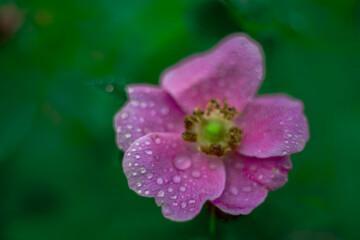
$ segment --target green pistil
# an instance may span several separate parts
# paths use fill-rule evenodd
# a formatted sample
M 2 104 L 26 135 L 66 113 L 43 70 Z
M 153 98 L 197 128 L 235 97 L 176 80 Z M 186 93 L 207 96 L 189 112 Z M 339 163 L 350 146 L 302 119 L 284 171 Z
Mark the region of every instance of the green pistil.
M 214 143 L 215 142 L 221 141 L 224 137 L 226 131 L 224 126 L 223 123 L 222 123 L 218 121 L 208 121 L 203 128 L 204 138 L 210 142 Z
M 236 116 L 240 114 L 234 107 L 230 107 L 225 101 L 222 106 L 218 100 L 211 99 L 204 110 L 197 108 L 195 108 L 192 115 L 186 116 L 184 120 L 185 128 L 185 132 L 182 133 L 182 137 L 185 141 L 192 142 L 197 142 L 198 146 L 198 150 L 206 154 L 220 157 L 233 150 L 239 145 L 242 137 L 242 132 L 240 128 L 233 125 L 233 121 Z

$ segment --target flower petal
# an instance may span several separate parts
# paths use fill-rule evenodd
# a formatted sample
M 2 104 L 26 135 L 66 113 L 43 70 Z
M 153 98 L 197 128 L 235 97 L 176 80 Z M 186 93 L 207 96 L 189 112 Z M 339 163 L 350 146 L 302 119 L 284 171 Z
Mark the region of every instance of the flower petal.
M 115 116 L 114 121 L 114 127 L 117 133 L 116 137 L 118 146 L 120 149 L 125 151 L 133 141 L 151 132 L 182 132 L 184 129 L 184 122 L 183 124 L 184 113 L 171 97 L 171 96 L 159 87 L 148 85 L 133 85 L 127 88 L 130 100 Z
M 242 127 L 243 133 L 243 138 L 237 152 L 249 156 L 254 156 L 262 158 L 274 156 L 289 155 L 301 151 L 304 147 L 309 138 L 309 133 L 307 120 L 303 112 L 303 105 L 301 101 L 293 99 L 285 95 L 266 95 L 254 99 L 246 108 L 242 115 L 239 119 L 238 124 Z
M 215 159 L 210 159 L 204 154 L 198 151 L 195 146 L 181 139 L 180 134 L 168 133 L 151 133 L 137 140 L 130 146 L 125 154 L 123 162 L 123 168 L 128 181 L 129 187 L 140 195 L 155 198 L 157 205 L 162 207 L 162 212 L 165 217 L 175 221 L 184 221 L 194 218 L 200 211 L 202 206 L 206 200 L 212 200 L 220 196 L 224 188 L 225 182 L 225 170 L 222 162 Z
M 235 106 L 238 110 L 242 110 L 247 103 L 257 91 L 262 82 L 264 74 L 264 70 L 261 47 L 245 34 L 235 34 L 226 38 L 211 50 L 202 54 L 196 54 L 183 60 L 163 73 L 161 80 L 162 87 L 170 93 L 186 112 L 190 112 L 196 107 L 204 108 L 210 99 L 218 99 L 222 101 L 225 97 L 231 106 Z
M 290 157 L 286 156 L 282 157 L 262 158 L 247 157 L 239 154 L 235 154 L 225 163 L 226 173 L 226 184 L 222 196 L 211 202 L 225 212 L 233 215 L 244 214 L 248 214 L 265 200 L 268 190 L 274 190 L 284 185 L 287 181 L 287 174 L 291 167 Z

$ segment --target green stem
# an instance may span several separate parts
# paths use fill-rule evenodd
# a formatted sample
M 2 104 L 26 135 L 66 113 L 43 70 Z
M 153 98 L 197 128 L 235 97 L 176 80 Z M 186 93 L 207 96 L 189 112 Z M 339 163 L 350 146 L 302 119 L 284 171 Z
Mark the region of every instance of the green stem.
M 210 233 L 211 235 L 215 234 L 215 208 L 213 205 L 211 209 L 210 220 Z

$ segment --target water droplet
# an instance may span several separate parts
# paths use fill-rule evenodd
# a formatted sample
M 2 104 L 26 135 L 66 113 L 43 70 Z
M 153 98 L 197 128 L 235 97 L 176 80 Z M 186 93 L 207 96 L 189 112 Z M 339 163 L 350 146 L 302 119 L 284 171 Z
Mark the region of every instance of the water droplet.
M 190 199 L 189 202 L 189 204 L 193 204 L 197 201 L 194 199 Z
M 238 195 L 238 190 L 235 186 L 231 186 L 229 190 L 230 190 L 231 194 L 236 195 L 234 196 Z
M 132 148 L 131 151 L 134 152 L 136 151 L 136 148 Z
M 122 129 L 120 126 L 116 128 L 116 131 L 119 133 L 121 133 Z
M 155 135 L 154 137 L 153 135 L 153 139 L 156 144 L 160 144 L 161 142 L 161 140 L 159 136 Z
M 187 203 L 183 201 L 182 203 L 181 201 L 181 208 L 185 208 L 187 204 L 185 204 Z
M 131 101 L 131 105 L 135 107 L 138 107 L 139 105 L 139 101 L 135 100 L 133 101 Z
M 130 161 L 128 165 L 130 168 L 132 165 L 132 163 Z
M 150 141 L 148 140 L 146 140 L 145 143 L 145 145 L 150 145 Z
M 150 150 L 145 150 L 145 153 L 149 155 L 152 155 L 152 151 Z
M 170 206 L 168 205 L 163 205 L 162 208 L 162 212 L 164 216 L 168 216 L 172 214 L 173 214 L 173 212 Z
M 169 108 L 167 107 L 163 107 L 160 109 L 160 113 L 164 116 L 166 116 L 169 112 Z
M 245 192 L 249 192 L 253 189 L 250 187 L 243 187 L 243 189 L 241 189 Z
M 157 180 L 157 184 L 161 185 L 162 183 L 163 185 L 163 179 L 162 178 L 158 178 Z
M 126 133 L 125 135 L 125 139 L 126 137 L 127 139 L 131 137 L 132 136 L 131 133 Z
M 147 195 L 151 192 L 149 190 L 145 190 L 145 194 Z
M 172 196 L 169 197 L 174 200 L 177 199 L 177 195 L 174 195 Z
M 131 156 L 131 153 L 129 152 L 128 151 L 127 156 Z
M 157 195 L 159 197 L 164 197 L 165 196 L 165 192 L 162 190 L 160 190 Z
M 129 115 L 127 112 L 122 112 L 120 115 L 121 119 L 127 119 Z
M 142 190 L 141 189 L 137 191 L 138 194 L 142 193 Z
M 217 168 L 218 166 L 219 165 L 214 162 L 211 162 L 209 166 L 210 169 L 213 170 Z
M 171 188 L 170 186 L 167 191 L 170 192 L 174 191 L 173 190 L 172 186 Z
M 129 129 L 132 129 L 133 127 L 133 126 L 129 124 L 130 125 L 127 125 L 128 130 Z
M 288 137 L 292 137 L 292 134 L 290 133 L 287 134 Z
M 137 185 L 137 187 L 141 187 L 142 186 L 141 182 L 138 182 Z
M 190 158 L 188 156 L 184 155 L 179 155 L 174 158 L 173 162 L 176 168 L 180 169 L 178 170 L 183 170 L 187 169 L 191 166 L 192 162 Z
M 181 177 L 177 175 L 175 175 L 172 179 L 174 183 L 179 183 L 181 181 Z
M 140 156 L 137 152 L 137 154 L 135 154 L 135 158 L 138 159 L 140 158 Z
M 180 186 L 179 189 L 181 192 L 185 192 L 186 190 L 187 189 L 183 186 Z
M 146 171 L 146 168 L 145 167 L 141 167 L 140 170 L 140 171 L 143 175 Z
M 235 168 L 240 169 L 242 169 L 244 166 L 244 164 L 240 162 L 238 162 L 235 164 Z
M 136 176 L 137 174 L 137 172 L 132 172 L 132 176 Z
M 150 172 L 147 176 L 148 179 L 151 179 L 153 176 L 152 172 L 151 174 Z
M 195 178 L 199 178 L 201 176 L 201 172 L 198 170 L 193 170 L 191 173 L 191 175 Z

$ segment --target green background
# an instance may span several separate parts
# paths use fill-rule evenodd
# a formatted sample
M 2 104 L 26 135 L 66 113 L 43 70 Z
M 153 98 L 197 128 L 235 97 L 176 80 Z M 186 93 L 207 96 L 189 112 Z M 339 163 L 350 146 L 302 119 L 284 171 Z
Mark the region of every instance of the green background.
M 102 240 L 125 239 L 303 239 L 360 239 L 359 226 L 360 206 L 360 93 L 360 2 L 355 0 L 230 0 L 226 1 L 204 0 L 139 0 L 127 1 L 105 0 L 20 0 L 15 2 L 25 15 L 24 23 L 12 39 L 0 45 L 0 240 L 43 240 L 72 239 Z M 215 233 L 211 235 L 209 231 L 210 214 L 204 209 L 195 219 L 182 223 L 172 222 L 164 218 L 153 199 L 140 197 L 129 189 L 121 165 L 121 154 L 115 144 L 112 123 L 113 114 L 127 101 L 123 91 L 125 84 L 139 82 L 157 84 L 161 71 L 188 55 L 208 49 L 231 32 L 247 32 L 263 46 L 266 57 L 266 77 L 259 93 L 285 92 L 303 101 L 310 126 L 310 139 L 304 151 L 293 156 L 293 169 L 289 175 L 289 182 L 282 188 L 269 194 L 267 200 L 250 214 L 227 222 L 217 218 Z M 9 1 L 0 1 L 1 5 Z

